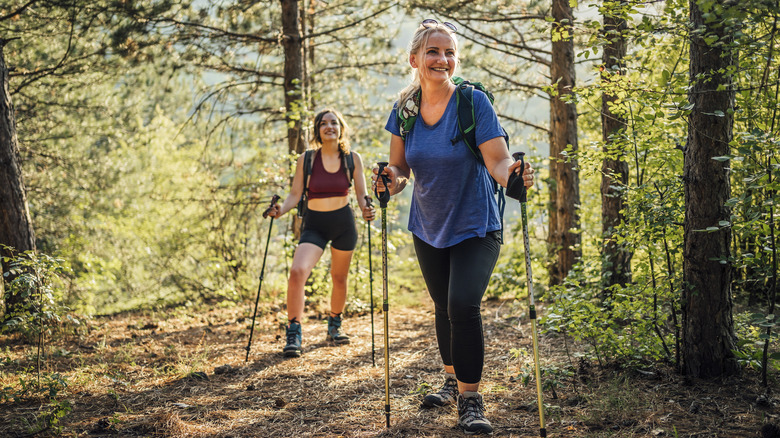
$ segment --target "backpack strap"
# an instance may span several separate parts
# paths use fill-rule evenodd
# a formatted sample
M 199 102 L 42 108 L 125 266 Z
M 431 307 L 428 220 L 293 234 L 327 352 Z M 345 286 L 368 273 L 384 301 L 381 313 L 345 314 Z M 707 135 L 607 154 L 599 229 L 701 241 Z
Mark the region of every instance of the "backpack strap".
M 456 90 L 456 103 L 458 128 L 458 135 L 450 141 L 453 145 L 463 139 L 469 149 L 479 162 L 484 164 L 484 161 L 476 143 L 476 123 L 474 111 L 474 100 L 473 95 L 475 87 L 466 81 L 462 81 L 458 86 Z
M 456 94 L 456 103 L 459 132 L 457 136 L 451 140 L 453 145 L 463 139 L 469 149 L 479 162 L 484 164 L 484 161 L 476 143 L 476 120 L 474 110 L 474 88 L 478 89 L 486 95 L 492 105 L 494 101 L 492 93 L 486 89 L 482 83 L 467 81 L 459 77 L 455 76 L 451 80 L 457 85 Z
M 469 149 L 479 162 L 484 165 L 484 160 L 477 144 L 476 135 L 476 119 L 474 111 L 474 89 L 476 88 L 486 94 L 492 106 L 494 99 L 493 95 L 479 82 L 470 82 L 458 77 L 453 77 L 452 80 L 457 86 L 456 93 L 456 104 L 458 124 L 458 135 L 450 141 L 453 145 L 463 139 Z M 493 189 L 497 196 L 497 204 L 501 221 L 501 238 L 503 242 L 504 221 L 503 220 L 506 203 L 503 189 L 492 177 Z M 508 146 L 508 135 L 502 126 L 502 132 Z
M 317 151 L 315 150 L 307 150 L 304 152 L 303 169 L 303 183 L 302 200 L 307 199 L 308 181 L 310 175 L 312 170 L 313 162 L 314 157 Z
M 405 102 L 403 107 L 396 108 L 396 114 L 400 132 L 402 139 L 406 140 L 406 135 L 411 131 L 416 121 L 419 111 L 422 93 L 420 89 L 409 99 Z
M 352 186 L 353 176 L 355 167 L 353 153 L 349 152 L 348 154 L 341 153 L 343 167 L 346 173 L 350 189 Z

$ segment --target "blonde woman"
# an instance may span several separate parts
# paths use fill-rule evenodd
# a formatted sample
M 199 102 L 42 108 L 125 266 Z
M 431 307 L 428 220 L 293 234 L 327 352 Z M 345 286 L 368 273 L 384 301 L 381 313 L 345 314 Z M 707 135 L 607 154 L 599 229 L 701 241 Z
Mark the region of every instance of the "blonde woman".
M 512 173 L 521 174 L 520 162 L 515 162 L 509 154 L 503 131 L 491 103 L 484 93 L 475 89 L 473 106 L 476 123 L 476 142 L 484 163 L 477 160 L 459 135 L 455 84 L 451 79 L 459 63 L 456 26 L 427 18 L 416 30 L 410 44 L 408 59 L 414 79 L 401 93 L 388 119 L 385 129 L 391 133 L 389 164 L 382 173 L 390 180 L 387 187 L 392 196 L 402 191 L 413 172 L 415 179 L 408 227 L 412 234 L 418 261 L 435 309 L 435 329 L 444 371 L 444 383 L 440 390 L 424 397 L 423 404 L 430 407 L 457 404 L 458 424 L 467 434 L 492 434 L 493 428 L 486 416 L 482 397 L 479 392 L 484 360 L 484 343 L 480 310 L 481 301 L 498 258 L 501 243 L 501 223 L 491 177 L 506 188 Z M 533 171 L 528 164 L 519 185 L 532 186 Z M 416 118 L 410 126 L 398 119 L 416 113 Z M 374 174 L 374 188 L 384 192 L 384 184 L 377 184 Z
M 346 303 L 347 281 L 350 262 L 357 242 L 357 232 L 352 209 L 349 205 L 350 180 L 354 181 L 354 191 L 364 219 L 368 221 L 373 220 L 375 211 L 366 201 L 366 184 L 360 155 L 350 150 L 347 125 L 339 111 L 330 108 L 319 112 L 314 118 L 312 147 L 315 151 L 307 181 L 307 206 L 303 221 L 300 239 L 295 251 L 288 281 L 287 298 L 288 325 L 286 332 L 286 344 L 283 350 L 284 357 L 299 357 L 302 353 L 302 329 L 301 324 L 304 313 L 304 286 L 314 267 L 321 257 L 329 242 L 331 250 L 331 277 L 332 281 L 331 306 L 328 321 L 327 338 L 337 344 L 347 344 L 351 339 L 341 330 L 342 314 Z M 296 206 L 304 193 L 304 153 L 298 159 L 290 193 L 281 205 L 275 204 L 268 215 L 278 218 Z M 350 178 L 346 157 L 351 153 L 354 169 Z

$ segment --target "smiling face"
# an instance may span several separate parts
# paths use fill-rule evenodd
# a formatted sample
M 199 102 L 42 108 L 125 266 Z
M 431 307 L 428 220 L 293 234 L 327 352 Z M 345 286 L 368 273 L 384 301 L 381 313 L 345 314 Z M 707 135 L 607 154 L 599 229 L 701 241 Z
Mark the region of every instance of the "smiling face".
M 344 118 L 337 110 L 330 108 L 325 108 L 316 114 L 311 129 L 311 138 L 310 143 L 313 149 L 319 149 L 325 143 L 337 143 L 340 150 L 345 153 L 350 152 L 349 127 Z
M 319 122 L 318 129 L 320 139 L 322 143 L 329 141 L 337 142 L 341 136 L 341 125 L 335 114 L 329 112 L 324 114 Z
M 409 60 L 412 67 L 417 69 L 421 81 L 442 82 L 448 80 L 454 73 L 458 63 L 457 53 L 457 45 L 449 32 L 441 31 L 434 31 L 428 37 L 426 42 L 420 46 L 418 51 L 410 55 Z

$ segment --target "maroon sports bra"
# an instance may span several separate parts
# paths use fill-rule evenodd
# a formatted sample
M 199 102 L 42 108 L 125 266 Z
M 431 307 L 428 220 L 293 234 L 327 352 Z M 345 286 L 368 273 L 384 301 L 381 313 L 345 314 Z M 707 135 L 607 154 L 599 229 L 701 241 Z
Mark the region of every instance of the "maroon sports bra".
M 329 173 L 324 167 L 320 153 L 316 151 L 308 184 L 308 199 L 316 199 L 347 196 L 349 192 L 350 183 L 344 170 L 343 159 L 339 160 L 339 169 L 334 173 Z

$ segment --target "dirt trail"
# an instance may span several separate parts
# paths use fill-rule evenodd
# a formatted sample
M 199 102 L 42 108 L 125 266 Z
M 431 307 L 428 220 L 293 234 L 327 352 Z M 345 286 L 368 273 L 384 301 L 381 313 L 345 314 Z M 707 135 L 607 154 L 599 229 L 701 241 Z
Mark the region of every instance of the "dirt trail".
M 55 369 L 67 375 L 71 384 L 66 393 L 74 409 L 62 420 L 61 436 L 236 437 L 432 437 L 466 436 L 456 428 L 455 409 L 420 409 L 421 394 L 441 384 L 441 366 L 434 338 L 432 313 L 424 308 L 390 309 L 391 428 L 385 428 L 382 314 L 375 314 L 376 366 L 372 366 L 370 315 L 346 318 L 343 329 L 352 336 L 352 344 L 336 347 L 325 340 L 326 321 L 311 319 L 304 322 L 304 356 L 286 360 L 280 354 L 283 342 L 273 311 L 259 316 L 249 362 L 244 363 L 248 321 L 241 316 L 245 309 L 221 309 L 190 316 L 171 315 L 163 319 L 144 316 L 125 316 L 95 321 L 90 335 L 58 345 L 60 355 L 50 360 Z M 664 369 L 618 375 L 614 371 L 600 370 L 584 361 L 574 363 L 575 373 L 566 377 L 570 362 L 560 338 L 544 337 L 540 340 L 543 367 L 558 384 L 555 399 L 546 391 L 548 436 L 571 437 L 621 436 L 626 437 L 687 436 L 757 437 L 763 421 L 776 421 L 775 399 L 760 400 L 760 390 L 749 381 L 737 380 L 688 386 L 676 375 Z M 488 416 L 496 430 L 494 436 L 538 437 L 535 387 L 514 379 L 532 365 L 529 323 L 517 324 L 521 307 L 508 303 L 488 302 L 483 311 L 486 342 L 486 361 L 482 385 Z M 5 404 L 0 415 L 0 436 L 25 436 L 24 421 L 31 422 L 39 411 L 36 404 Z M 25 365 L 24 352 L 32 347 L 1 339 L 19 368 Z

